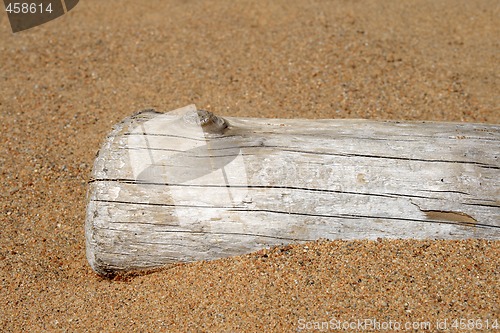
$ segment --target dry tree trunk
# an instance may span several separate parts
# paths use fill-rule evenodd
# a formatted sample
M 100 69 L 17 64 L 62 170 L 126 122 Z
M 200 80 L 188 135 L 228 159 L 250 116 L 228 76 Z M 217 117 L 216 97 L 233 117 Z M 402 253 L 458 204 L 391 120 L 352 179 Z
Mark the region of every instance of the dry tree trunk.
M 86 223 L 87 257 L 93 269 L 100 274 L 107 275 L 179 262 L 214 259 L 251 252 L 269 246 L 320 239 L 375 239 L 379 237 L 428 239 L 500 238 L 500 126 L 484 124 L 419 122 L 386 122 L 362 120 L 332 120 L 221 118 L 189 106 L 166 114 L 149 110 L 138 113 L 117 124 L 98 154 L 90 183 Z

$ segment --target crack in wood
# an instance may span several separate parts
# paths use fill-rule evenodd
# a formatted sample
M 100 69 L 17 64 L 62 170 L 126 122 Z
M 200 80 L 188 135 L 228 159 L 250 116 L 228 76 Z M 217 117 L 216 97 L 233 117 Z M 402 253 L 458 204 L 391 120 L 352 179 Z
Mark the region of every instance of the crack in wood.
M 461 212 L 448 211 L 434 210 L 420 210 L 425 213 L 428 219 L 439 220 L 444 220 L 466 224 L 475 226 L 478 221 L 471 216 L 465 213 Z
M 200 235 L 209 235 L 218 236 L 233 235 L 238 236 L 257 237 L 273 239 L 290 241 L 305 242 L 310 241 L 314 241 L 315 239 L 304 238 L 294 237 L 283 237 L 261 234 L 248 233 L 228 232 L 209 232 L 203 231 L 181 230 L 155 230 L 156 233 L 168 233 L 177 234 Z M 160 244 L 169 245 L 184 246 L 188 247 L 191 245 L 185 244 L 177 244 L 170 241 L 168 242 L 153 242 L 137 241 L 134 243 L 141 244 Z M 107 230 L 125 233 L 134 233 L 134 231 L 114 228 L 110 227 L 105 227 L 101 230 Z
M 343 194 L 367 196 L 372 197 L 380 197 L 389 198 L 406 197 L 432 199 L 440 199 L 438 198 L 420 196 L 392 193 L 383 194 L 377 193 L 368 193 L 348 191 L 335 190 L 315 188 L 273 185 L 232 185 L 226 184 L 222 185 L 212 184 L 196 184 L 198 185 L 158 182 L 151 182 L 139 180 L 112 178 L 108 179 L 92 179 L 87 183 L 100 182 L 115 182 L 129 184 L 161 186 L 167 186 L 172 187 L 176 186 L 183 187 L 206 188 L 237 188 L 260 189 L 278 189 L 293 190 L 315 192 L 319 192 Z
M 475 227 L 482 225 L 476 219 L 469 215 L 463 212 L 452 211 L 442 210 L 433 210 L 423 209 L 418 205 L 412 202 L 410 202 L 414 205 L 422 212 L 424 213 L 427 219 L 435 221 L 442 221 L 458 223 L 460 225 L 470 226 Z M 500 228 L 500 227 L 496 226 L 487 226 L 494 228 Z
M 483 207 L 500 208 L 500 205 L 481 204 L 469 203 L 462 203 L 465 205 L 472 206 Z
M 439 193 L 453 193 L 465 195 L 470 196 L 470 194 L 466 192 L 461 191 L 445 190 L 420 190 L 424 192 Z
M 422 159 L 403 157 L 378 155 L 358 154 L 340 154 L 321 151 L 321 152 L 296 149 L 290 149 L 290 146 L 267 145 L 263 144 L 254 146 L 214 147 L 209 149 L 212 151 L 227 149 L 255 148 L 264 149 L 279 149 L 282 151 L 305 154 L 334 156 L 345 157 L 355 157 L 381 159 L 389 159 L 407 161 L 414 161 L 428 163 L 444 163 L 467 164 L 476 165 L 480 167 L 489 169 L 500 170 L 499 166 L 470 161 L 454 160 L 444 160 Z M 123 147 L 124 150 L 139 150 L 144 149 L 162 151 L 176 151 L 171 149 L 143 147 Z M 200 156 L 203 157 L 225 157 L 223 156 Z M 256 155 L 247 153 L 245 155 L 251 156 Z M 201 142 L 205 140 L 197 140 Z
M 481 223 L 464 213 L 447 211 L 431 210 L 423 210 L 416 204 L 412 202 L 411 203 L 419 208 L 419 210 L 425 213 L 429 212 L 431 214 L 427 215 L 426 214 L 427 220 L 403 218 L 404 217 L 395 217 L 368 215 L 344 214 L 335 215 L 321 214 L 305 213 L 263 209 L 252 209 L 232 207 L 214 206 L 179 205 L 154 203 L 129 202 L 98 199 L 100 200 L 92 200 L 98 202 L 113 203 L 117 203 L 135 205 L 160 206 L 169 207 L 197 208 L 220 209 L 227 209 L 228 212 L 258 212 L 276 214 L 300 216 L 325 218 L 346 219 L 376 219 L 396 221 L 430 223 L 456 225 L 462 225 L 483 228 L 495 228 L 500 229 L 500 226 L 490 225 Z M 468 216 L 471 220 L 464 219 L 453 219 L 445 213 Z M 432 212 L 440 212 L 445 214 L 432 214 Z M 203 232 L 201 233 L 212 234 L 209 232 Z

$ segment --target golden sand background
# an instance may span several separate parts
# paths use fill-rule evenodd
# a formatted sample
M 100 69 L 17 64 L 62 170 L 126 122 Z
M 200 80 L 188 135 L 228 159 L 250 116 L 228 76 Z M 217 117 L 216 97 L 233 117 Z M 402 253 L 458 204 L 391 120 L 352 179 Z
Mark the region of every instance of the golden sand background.
M 192 103 L 221 115 L 256 117 L 355 118 L 454 121 L 500 123 L 500 4 L 495 0 L 335 1 L 248 1 L 82 0 L 69 14 L 29 31 L 12 34 L 4 11 L 0 17 L 0 331 L 136 332 L 294 332 L 331 319 L 349 322 L 370 318 L 383 322 L 430 322 L 434 331 L 436 321 L 459 319 L 500 320 L 500 241 L 325 241 L 260 252 L 223 260 L 180 265 L 161 272 L 124 281 L 109 281 L 96 276 L 85 260 L 84 229 L 86 185 L 96 152 L 113 124 L 139 110 L 152 107 L 163 112 Z

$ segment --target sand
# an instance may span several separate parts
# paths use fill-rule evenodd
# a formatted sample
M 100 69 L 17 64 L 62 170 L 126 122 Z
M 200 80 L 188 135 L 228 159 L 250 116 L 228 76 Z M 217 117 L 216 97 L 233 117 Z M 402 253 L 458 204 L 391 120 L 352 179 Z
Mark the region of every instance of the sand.
M 356 118 L 500 123 L 500 23 L 500 8 L 497 1 L 426 0 L 404 1 L 177 1 L 85 0 L 63 17 L 27 31 L 12 35 L 5 12 L 0 15 L 0 286 L 0 331 L 5 332 L 277 332 L 330 331 L 349 326 L 354 330 L 391 331 L 408 323 L 423 331 L 455 331 L 453 323 L 483 332 L 497 320 L 500 332 L 500 242 L 496 241 L 323 241 L 263 251 L 235 258 L 179 265 L 164 271 L 128 279 L 106 280 L 93 273 L 85 258 L 84 226 L 87 182 L 97 150 L 113 124 L 139 110 L 151 107 L 164 112 L 192 103 L 221 115 L 256 117 Z

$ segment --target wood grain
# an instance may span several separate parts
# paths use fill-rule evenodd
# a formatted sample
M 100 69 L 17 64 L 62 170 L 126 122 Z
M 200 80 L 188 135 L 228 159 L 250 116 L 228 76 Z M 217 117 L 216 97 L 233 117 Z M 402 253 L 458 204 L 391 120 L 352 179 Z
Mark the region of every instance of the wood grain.
M 108 275 L 126 271 L 156 267 L 170 263 L 214 259 L 251 252 L 264 247 L 320 239 L 374 239 L 378 238 L 453 239 L 473 238 L 500 239 L 500 162 L 500 127 L 496 125 L 462 123 L 386 122 L 362 120 L 332 120 L 221 118 L 206 112 L 198 112 L 194 105 L 164 114 L 149 110 L 138 113 L 117 124 L 106 140 L 96 159 L 89 189 L 86 225 L 87 257 L 92 268 L 99 274 Z

